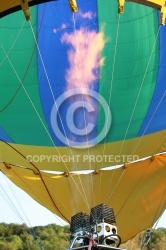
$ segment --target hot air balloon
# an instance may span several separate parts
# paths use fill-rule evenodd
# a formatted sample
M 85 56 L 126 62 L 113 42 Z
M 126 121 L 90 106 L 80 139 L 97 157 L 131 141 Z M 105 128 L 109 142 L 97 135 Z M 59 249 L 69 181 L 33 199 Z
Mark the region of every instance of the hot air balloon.
M 0 169 L 10 180 L 27 193 L 40 204 L 70 223 L 71 217 L 80 212 L 90 214 L 90 209 L 102 204 L 113 208 L 119 233 L 123 242 L 133 237 L 139 232 L 153 225 L 164 211 L 166 206 L 166 101 L 166 29 L 164 25 L 165 20 L 166 6 L 165 0 L 136 0 L 130 1 L 118 0 L 83 0 L 71 1 L 64 0 L 54 1 L 17 0 L 13 1 L 1 1 L 0 41 L 1 39 L 0 59 Z

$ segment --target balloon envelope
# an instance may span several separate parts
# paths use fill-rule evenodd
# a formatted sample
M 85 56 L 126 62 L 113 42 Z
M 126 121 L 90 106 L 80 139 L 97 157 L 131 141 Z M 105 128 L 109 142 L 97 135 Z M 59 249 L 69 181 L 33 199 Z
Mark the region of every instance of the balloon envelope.
M 30 8 L 31 20 L 27 23 L 21 10 L 1 18 L 0 79 L 0 136 L 1 158 L 0 167 L 2 172 L 37 201 L 67 221 L 75 214 L 82 211 L 88 213 L 91 207 L 104 203 L 114 208 L 119 232 L 122 237 L 122 241 L 126 241 L 145 228 L 151 226 L 159 217 L 165 208 L 165 184 L 166 164 L 165 145 L 166 125 L 166 82 L 165 78 L 166 64 L 166 27 L 160 27 L 159 14 L 155 9 L 129 2 L 125 2 L 125 11 L 123 15 L 117 14 L 117 1 L 77 1 L 79 11 L 72 14 L 68 1 L 60 0 L 36 5 Z

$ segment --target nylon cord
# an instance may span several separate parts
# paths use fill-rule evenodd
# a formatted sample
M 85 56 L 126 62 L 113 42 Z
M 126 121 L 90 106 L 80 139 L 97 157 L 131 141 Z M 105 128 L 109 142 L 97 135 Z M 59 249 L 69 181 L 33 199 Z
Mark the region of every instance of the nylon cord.
M 37 40 L 34 33 L 32 26 L 32 25 L 30 22 L 31 29 L 35 42 L 36 45 L 39 53 L 42 64 L 47 80 L 47 81 L 49 85 L 49 89 L 50 87 L 51 93 L 54 101 L 55 103 L 55 97 L 52 89 L 51 84 L 49 80 L 49 79 L 44 63 L 41 52 L 40 51 Z M 41 31 L 42 23 L 44 19 L 44 15 L 46 7 L 46 4 L 45 4 L 43 13 L 42 18 L 42 20 L 40 24 L 40 28 L 39 32 Z M 65 130 L 63 126 L 63 123 L 57 107 L 57 103 L 56 106 L 56 108 L 58 112 L 60 119 L 63 129 L 63 130 L 66 136 Z M 70 188 L 71 189 L 71 187 L 69 181 L 68 179 L 68 181 Z M 75 201 L 73 196 L 73 201 L 75 205 Z M 71 148 L 70 151 L 71 155 L 73 155 L 71 151 Z M 81 182 L 81 184 L 83 190 L 83 186 Z M 72 190 L 71 190 L 71 194 L 73 194 Z M 73 181 L 75 180 L 72 177 Z M 53 145 L 55 146 L 54 142 Z M 68 168 L 67 171 L 69 172 Z M 69 147 L 69 142 L 68 145 Z M 75 207 L 76 209 L 76 204 Z M 77 188 L 78 190 L 78 187 Z M 85 197 L 86 199 L 86 196 Z
M 2 45 L 1 46 L 4 52 L 10 63 L 12 68 L 13 68 L 13 70 L 15 73 L 18 79 L 26 94 L 28 98 L 36 113 L 44 128 L 56 149 L 59 155 L 60 155 L 59 151 L 54 143 L 54 142 L 51 137 L 46 127 L 41 118 L 30 97 L 24 86 L 21 81 L 21 80 L 18 75 L 12 63 L 9 58 L 9 57 L 4 49 Z M 71 175 L 71 178 L 73 181 L 75 185 L 83 199 L 85 203 L 86 204 L 87 204 L 86 201 L 86 196 L 85 198 L 83 197 L 81 192 L 78 186 L 74 180 L 74 179 Z M 69 170 L 65 162 L 63 161 L 64 164 L 68 172 L 69 172 Z
M 165 94 L 166 96 L 166 91 L 165 91 L 160 99 L 158 104 L 151 117 L 150 118 L 150 119 L 145 129 L 138 142 L 135 148 L 136 149 L 134 149 L 132 154 L 134 154 L 136 150 L 141 142 L 143 138 L 143 137 L 145 134 L 147 130 L 150 125 L 150 124 L 153 119 L 153 118 L 155 115 L 161 103 L 164 98 Z
M 7 55 L 5 55 L 0 64 L 0 68 L 5 61 L 9 55 L 13 48 L 18 39 L 21 32 L 25 23 L 25 20 L 24 20 L 22 25 L 19 30 L 17 35 L 16 36 L 8 52 L 6 54 L 8 55 L 6 56 Z
M 144 170 L 144 171 L 140 176 L 135 184 L 133 188 L 129 194 L 126 198 L 126 199 L 120 208 L 116 215 L 117 217 L 119 214 L 125 206 L 129 200 L 129 199 L 137 186 L 141 180 L 151 163 L 151 161 Z
M 6 191 L 0 183 L 1 189 L 3 190 L 3 194 L 0 190 L 1 195 L 5 201 L 11 209 L 15 214 L 22 222 L 24 224 L 27 226 L 27 229 L 33 237 L 33 239 L 35 234 L 36 236 L 36 234 L 32 226 L 31 225 L 30 221 L 29 221 L 27 216 L 26 215 L 25 211 L 24 211 L 22 206 L 17 197 L 16 196 L 15 192 L 14 191 L 14 185 L 11 189 L 11 184 L 6 176 L 7 175 L 4 175 L 5 177 L 6 182 L 8 185 L 10 189 L 11 190 L 14 197 L 17 202 L 17 203 L 20 208 L 20 209 L 24 215 L 26 219 L 27 220 L 23 219 L 23 218 L 18 208 L 13 204 L 12 200 L 9 195 L 8 195 Z M 35 241 L 36 245 L 38 245 L 38 242 Z M 43 248 L 42 248 L 43 250 L 45 249 Z M 4 174 L 2 171 L 1 172 Z M 28 220 L 28 225 L 27 223 Z
M 39 46 L 34 33 L 31 22 L 30 21 L 30 25 L 34 39 L 38 50 L 39 55 L 41 60 L 45 75 L 46 75 L 47 80 L 51 93 L 51 94 L 53 98 L 56 109 L 59 116 L 60 120 L 63 130 L 64 133 L 67 140 L 67 142 L 70 152 L 71 156 L 73 156 L 72 150 L 70 145 L 69 142 L 68 138 L 66 134 L 66 133 L 62 120 L 61 116 L 58 109 L 57 102 L 56 102 L 54 94 L 52 88 L 45 66 L 42 56 Z M 87 201 L 86 195 L 84 198 L 84 202 L 86 199 L 86 204 L 88 204 Z M 69 170 L 66 164 L 65 165 L 66 166 L 68 173 L 69 171 Z M 56 145 L 54 143 L 53 140 L 52 141 L 54 146 Z M 83 190 L 84 190 L 82 183 L 81 185 Z M 75 166 L 77 170 L 78 171 L 77 167 L 76 166 L 75 164 Z
M 25 88 L 23 84 L 22 86 L 22 83 L 14 67 L 9 57 L 7 56 L 9 55 L 6 55 L 11 65 L 11 66 L 13 69 L 19 81 L 23 88 L 23 89 L 25 92 L 28 98 L 36 113 L 44 128 L 52 142 L 59 155 L 60 155 L 59 151 L 51 137 L 48 130 L 47 129 L 45 125 L 40 116 L 40 115 L 37 110 L 34 104 Z M 83 197 L 76 183 L 74 180 L 75 179 L 71 176 L 72 179 L 75 185 L 82 197 Z M 69 170 L 65 162 L 63 160 L 63 162 L 65 166 L 69 173 Z M 6 53 L 2 45 L 1 46 L 2 48 L 5 54 L 6 54 Z M 83 199 L 85 202 L 85 204 L 87 204 L 85 199 L 83 198 Z
M 112 92 L 114 77 L 115 68 L 116 58 L 117 51 L 118 41 L 119 32 L 120 20 L 120 15 L 118 15 L 117 29 L 116 32 L 115 46 L 113 60 L 112 72 L 111 77 L 111 81 L 109 95 L 108 109 L 109 109 L 111 100 Z M 105 134 L 104 140 L 103 151 L 102 155 L 104 155 L 105 149 L 106 140 L 107 134 Z M 107 191 L 108 194 L 109 191 L 109 186 L 111 185 L 111 181 L 113 180 L 114 171 L 116 170 L 113 170 L 112 177 L 112 178 L 109 184 Z M 100 194 L 101 187 L 102 171 L 101 172 L 100 179 L 99 188 L 99 192 Z M 107 115 L 106 122 L 107 120 L 106 125 L 106 129 L 108 126 L 108 117 Z M 102 164 L 101 168 L 105 167 L 103 165 L 103 161 Z M 107 129 L 106 130 L 107 132 Z
M 125 143 L 125 140 L 127 136 L 130 126 L 135 110 L 138 103 L 138 102 L 141 92 L 145 79 L 148 69 L 150 62 L 152 58 L 153 53 L 155 48 L 159 33 L 160 29 L 160 25 L 154 42 L 151 52 L 147 65 L 145 71 L 142 81 L 140 85 L 140 87 L 138 93 L 133 109 L 128 125 L 126 130 L 125 134 L 119 154 L 121 154 L 123 148 Z
M 89 149 L 88 136 L 86 123 L 85 110 L 85 105 L 84 103 L 83 92 L 81 96 L 82 100 L 83 111 L 84 117 L 84 122 L 86 134 L 86 140 L 87 146 L 88 156 L 90 156 Z M 75 39 L 77 42 L 76 26 L 75 14 L 73 12 L 73 23 L 74 33 Z M 92 201 L 95 201 L 94 191 L 93 184 L 92 175 L 90 174 L 91 185 L 92 191 Z M 78 67 L 79 70 L 80 68 L 80 60 L 78 59 L 78 55 L 76 58 L 76 62 Z M 82 81 L 80 82 L 81 86 L 81 91 L 83 87 L 82 82 Z M 89 161 L 90 170 L 92 170 L 91 164 Z M 84 194 L 87 200 L 87 197 L 85 193 L 84 188 L 83 188 Z M 88 200 L 87 201 L 89 208 L 90 211 L 90 208 Z M 82 187 L 83 187 L 82 183 L 81 178 L 80 180 Z M 79 53 L 78 54 L 79 56 Z
M 129 122 L 128 126 L 126 130 L 124 138 L 119 152 L 119 156 L 121 154 L 123 146 L 124 146 L 126 137 L 131 123 L 136 107 L 136 106 L 138 102 L 139 97 L 141 92 L 142 87 L 146 76 L 149 65 L 154 51 L 157 40 L 159 33 L 160 27 L 159 27 L 154 43 L 152 49 L 147 65 L 145 71 L 140 87 L 138 93 L 135 103 L 131 116 Z M 119 183 L 117 186 L 116 184 L 116 188 L 117 188 L 119 184 L 120 184 L 119 180 L 118 183 Z M 114 187 L 114 191 L 115 193 L 115 189 Z M 112 193 L 111 196 L 112 198 Z M 121 176 L 120 177 L 121 179 Z M 109 201 L 110 203 L 110 200 Z

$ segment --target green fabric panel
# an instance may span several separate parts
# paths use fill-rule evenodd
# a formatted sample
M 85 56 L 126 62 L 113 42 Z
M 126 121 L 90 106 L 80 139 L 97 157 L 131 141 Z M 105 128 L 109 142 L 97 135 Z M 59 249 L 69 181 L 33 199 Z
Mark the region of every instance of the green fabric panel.
M 35 43 L 33 35 L 30 27 L 30 23 L 25 21 L 23 13 L 21 11 L 5 17 L 1 21 L 0 25 L 2 30 L 1 44 L 8 55 L 13 65 L 14 69 L 12 67 L 9 61 L 5 56 L 3 49 L 0 50 L 1 75 L 0 76 L 0 91 L 1 95 L 0 102 L 0 123 L 2 127 L 14 142 L 20 144 L 43 145 L 52 145 L 48 135 L 45 130 L 38 116 L 39 115 L 46 126 L 44 117 L 42 111 L 40 100 L 40 96 L 38 88 L 37 69 L 37 60 Z M 36 26 L 37 6 L 31 8 L 31 14 L 32 18 L 31 20 L 34 31 L 36 34 Z M 32 104 L 26 94 L 18 79 L 19 76 L 26 90 L 38 113 L 36 113 Z M 24 28 L 21 29 L 22 23 Z
M 158 63 L 159 59 L 157 53 L 159 49 L 159 41 L 157 41 L 143 84 L 133 117 L 131 118 L 133 110 L 147 66 L 155 40 L 158 29 L 158 18 L 157 13 L 154 9 L 137 4 L 131 3 L 125 3 L 125 13 L 120 15 L 120 19 L 118 35 L 118 42 L 113 74 L 113 64 L 115 51 L 116 36 L 118 27 L 118 18 L 117 3 L 116 1 L 98 0 L 98 9 L 99 29 L 105 33 L 105 37 L 107 41 L 101 56 L 105 58 L 105 63 L 100 72 L 99 92 L 105 98 L 108 103 L 110 97 L 110 107 L 112 114 L 112 122 L 110 130 L 106 137 L 106 141 L 116 141 L 136 137 L 147 111 L 153 95 L 158 71 Z M 103 124 L 99 122 L 105 119 L 104 114 L 100 112 L 98 127 L 99 132 L 102 128 Z M 112 87 L 111 86 L 112 73 L 113 75 Z M 127 131 L 128 125 L 130 130 Z M 130 118 L 131 122 L 129 127 Z

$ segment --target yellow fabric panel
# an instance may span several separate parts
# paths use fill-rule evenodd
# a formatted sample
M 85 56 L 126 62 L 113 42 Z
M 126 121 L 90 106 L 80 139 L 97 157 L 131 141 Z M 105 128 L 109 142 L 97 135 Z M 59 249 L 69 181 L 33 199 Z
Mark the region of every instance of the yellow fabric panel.
M 21 4 L 21 0 L 7 0 L 5 1 L 1 1 L 0 6 L 0 12 L 7 10 L 14 7 L 22 5 Z M 27 2 L 30 2 L 34 0 L 32 0 L 27 0 Z
M 89 214 L 92 207 L 101 203 L 105 203 L 114 209 L 118 228 L 118 233 L 122 238 L 123 242 L 131 238 L 144 229 L 153 225 L 165 208 L 166 194 L 166 154 L 162 154 L 139 162 L 126 165 L 126 168 L 122 167 L 110 170 L 101 170 L 96 173 L 77 175 L 79 174 L 58 175 L 41 172 L 38 176 L 30 169 L 21 168 L 12 166 L 8 168 L 2 163 L 0 163 L 0 169 L 18 186 L 24 190 L 38 202 L 67 221 L 70 221 L 71 216 L 81 211 Z
M 5 1 L 1 1 L 0 6 L 0 12 L 2 12 L 13 7 L 21 5 L 20 4 L 20 0 L 7 0 Z M 160 6 L 164 6 L 165 2 L 165 0 L 127 0 L 125 1 L 134 2 L 140 3 L 146 5 L 147 5 L 147 4 L 155 7 L 155 5 Z M 27 2 L 31 2 L 32 1 L 33 3 L 33 0 L 27 0 Z M 113 1 L 118 1 L 116 0 L 115 0 Z
M 51 211 L 55 213 L 59 216 L 67 220 L 63 215 L 63 211 L 61 207 L 61 211 L 60 213 L 59 208 L 56 202 L 56 193 L 58 197 L 59 195 L 59 191 L 61 187 L 61 185 L 57 186 L 54 178 L 54 182 L 55 188 L 52 190 L 47 189 L 48 183 L 46 187 L 44 182 L 48 182 L 51 181 L 51 177 L 49 181 L 46 174 L 42 173 L 42 175 L 38 174 L 35 174 L 33 170 L 24 168 L 16 167 L 7 168 L 4 163 L 0 163 L 0 168 L 5 175 L 14 183 L 28 194 L 35 200 L 43 206 L 47 208 Z M 51 194 L 54 193 L 54 201 L 50 198 L 49 191 Z M 66 189 L 66 195 L 69 196 L 71 195 L 69 194 Z M 63 184 L 63 182 L 64 178 L 61 178 Z M 64 198 L 65 200 L 65 195 Z
M 118 164 L 123 164 L 130 160 L 140 159 L 161 152 L 166 151 L 166 145 L 165 141 L 166 135 L 166 130 L 161 131 L 141 137 L 130 139 L 124 141 L 120 141 L 107 143 L 105 145 L 101 144 L 95 145 L 94 147 L 82 149 L 65 147 L 56 147 L 34 146 L 27 145 L 9 144 L 0 141 L 1 155 L 1 161 L 9 163 L 13 165 L 17 165 L 27 167 L 32 167 L 32 164 L 27 161 L 30 160 L 38 169 L 43 170 L 53 170 L 65 172 L 81 170 L 86 170 L 90 169 L 94 170 Z
M 150 7 L 158 9 L 161 9 L 162 5 L 163 7 L 165 3 L 165 0 L 127 0 L 125 1 L 137 3 L 149 6 Z

